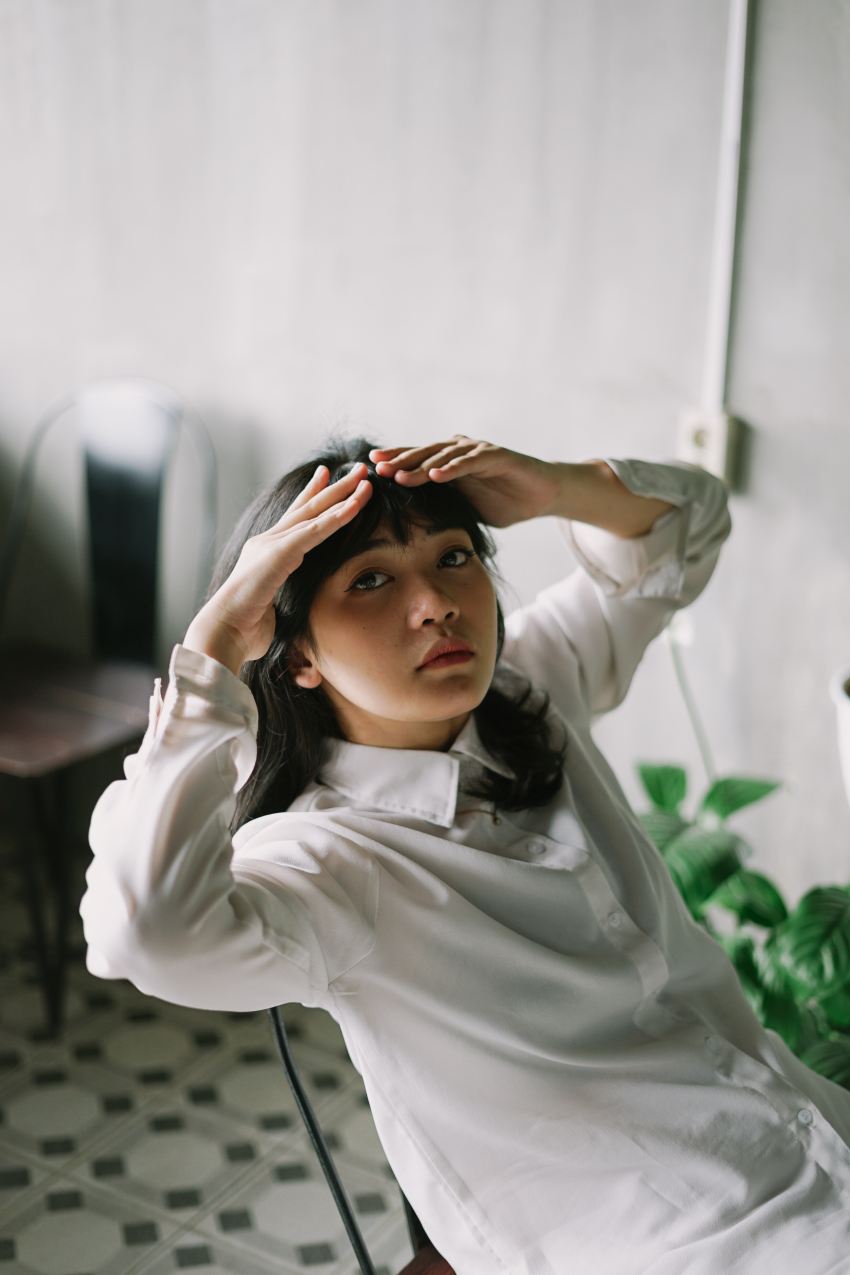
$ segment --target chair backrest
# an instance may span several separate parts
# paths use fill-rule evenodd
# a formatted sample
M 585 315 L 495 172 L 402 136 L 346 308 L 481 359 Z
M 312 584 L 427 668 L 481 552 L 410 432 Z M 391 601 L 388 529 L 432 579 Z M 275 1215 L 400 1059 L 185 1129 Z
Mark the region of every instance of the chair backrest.
M 94 657 L 156 665 L 157 587 L 161 503 L 164 481 L 181 426 L 189 427 L 200 441 L 199 455 L 203 482 L 204 540 L 198 591 L 198 602 L 211 574 L 216 522 L 216 467 L 214 451 L 202 419 L 167 386 L 148 379 L 121 377 L 92 382 L 53 404 L 36 425 L 16 490 L 9 527 L 0 556 L 0 623 L 3 616 L 19 542 L 30 501 L 36 455 L 44 436 L 60 422 L 76 425 L 83 453 L 90 576 L 92 645 Z
M 175 397 L 155 397 L 123 381 L 88 387 L 75 401 L 84 456 L 88 519 L 93 648 L 97 658 L 120 658 L 153 664 L 157 615 L 157 571 L 161 501 L 164 478 L 175 444 L 181 409 Z

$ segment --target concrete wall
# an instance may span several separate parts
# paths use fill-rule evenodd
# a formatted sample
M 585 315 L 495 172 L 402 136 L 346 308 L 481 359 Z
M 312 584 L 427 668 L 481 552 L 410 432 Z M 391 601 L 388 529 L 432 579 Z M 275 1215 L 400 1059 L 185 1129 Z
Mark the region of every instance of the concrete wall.
M 468 432 L 549 458 L 672 457 L 678 412 L 700 392 L 727 19 L 726 4 L 700 0 L 180 0 L 0 0 L 0 498 L 6 503 L 34 421 L 55 398 L 90 378 L 132 372 L 166 381 L 204 415 L 219 453 L 222 538 L 249 497 L 335 424 L 365 430 L 388 444 Z M 751 111 L 728 403 L 755 431 L 748 489 L 731 495 L 734 530 L 708 591 L 690 608 L 696 636 L 686 666 L 719 771 L 781 778 L 783 789 L 734 821 L 756 846 L 756 861 L 795 897 L 808 885 L 850 877 L 850 812 L 841 784 L 828 675 L 850 657 L 850 501 L 848 495 L 850 132 L 850 5 L 773 0 L 756 11 Z M 2 643 L 28 639 L 82 651 L 86 641 L 79 489 L 72 436 L 45 447 L 31 529 Z M 640 809 L 636 760 L 684 762 L 699 793 L 705 777 L 664 640 L 650 647 L 626 703 L 598 723 L 597 738 Z M 166 500 L 162 659 L 184 632 L 194 569 L 195 462 L 188 442 L 179 453 Z M 499 532 L 503 566 L 520 601 L 573 566 L 549 521 Z

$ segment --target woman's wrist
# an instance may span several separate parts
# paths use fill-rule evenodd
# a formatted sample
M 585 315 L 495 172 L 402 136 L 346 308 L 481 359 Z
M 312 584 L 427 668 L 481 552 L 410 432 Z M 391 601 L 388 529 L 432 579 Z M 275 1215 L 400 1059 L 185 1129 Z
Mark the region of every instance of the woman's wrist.
M 220 629 L 205 624 L 196 617 L 190 625 L 181 645 L 217 660 L 237 677 L 244 660 L 235 646 Z
M 557 498 L 547 512 L 555 516 L 600 525 L 599 518 L 604 516 L 604 509 L 610 498 L 610 482 L 613 472 L 602 459 L 591 459 L 579 462 L 553 462 L 558 475 L 559 487 Z
M 557 516 L 591 524 L 624 538 L 632 538 L 646 533 L 660 516 L 676 506 L 663 500 L 634 493 L 623 483 L 613 469 L 603 459 L 593 459 L 588 461 L 573 463 L 564 462 L 558 463 L 562 488 L 551 512 Z

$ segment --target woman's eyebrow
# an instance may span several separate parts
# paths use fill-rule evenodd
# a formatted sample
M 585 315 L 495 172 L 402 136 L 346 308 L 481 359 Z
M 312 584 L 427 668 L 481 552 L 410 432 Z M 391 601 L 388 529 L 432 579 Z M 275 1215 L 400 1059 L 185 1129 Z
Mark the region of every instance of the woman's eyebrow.
M 400 546 L 401 542 L 383 537 L 369 539 L 348 561 L 350 561 L 379 548 L 395 548 Z M 424 534 L 428 537 L 434 537 L 455 529 L 452 528 L 439 528 L 427 527 Z M 456 530 L 463 531 L 462 527 Z

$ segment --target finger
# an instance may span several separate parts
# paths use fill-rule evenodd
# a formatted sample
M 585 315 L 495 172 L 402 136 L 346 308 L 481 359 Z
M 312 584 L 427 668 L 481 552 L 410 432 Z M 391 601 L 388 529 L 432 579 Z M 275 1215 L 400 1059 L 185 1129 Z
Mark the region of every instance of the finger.
M 372 494 L 372 483 L 366 478 L 359 482 L 355 491 L 344 499 L 310 519 L 296 523 L 287 529 L 287 539 L 297 543 L 303 540 L 313 543 L 319 543 L 355 516 L 361 510 Z
M 368 471 L 363 462 L 359 462 L 338 480 L 301 502 L 296 498 L 278 521 L 275 527 L 285 529 L 293 524 L 314 516 L 347 497 Z
M 321 489 L 327 479 L 329 472 L 325 465 L 320 464 L 305 486 L 288 508 L 287 512 L 302 505 Z
M 429 474 L 432 469 L 439 468 L 444 465 L 450 460 L 468 454 L 475 444 L 471 442 L 465 442 L 451 445 L 447 445 L 435 453 L 423 459 L 418 466 L 411 470 L 402 470 L 397 473 L 397 478 L 408 478 L 420 473 Z
M 457 456 L 439 467 L 429 470 L 428 476 L 432 481 L 449 480 L 464 476 L 476 472 L 480 467 L 480 452 L 476 452 Z
M 385 459 L 395 455 L 406 449 L 399 447 L 391 447 L 389 448 L 374 448 L 369 451 L 369 458 L 374 461 L 377 457 Z
M 387 462 L 379 461 L 375 462 L 376 473 L 381 477 L 390 479 L 395 478 L 404 481 L 409 481 L 415 477 L 418 482 L 427 477 L 427 470 L 433 457 L 438 455 L 447 444 L 435 444 L 426 449 L 410 449 L 407 454 Z
M 418 466 L 422 460 L 450 445 L 455 440 L 445 440 L 424 445 L 399 449 L 397 454 L 387 461 L 376 462 L 376 469 L 383 465 L 387 471 L 388 476 L 398 468 L 410 469 Z
M 374 461 L 380 458 L 387 460 L 391 459 L 397 460 L 401 454 L 418 450 L 408 446 L 409 447 L 400 447 L 372 448 L 369 453 L 370 459 Z M 455 443 L 463 441 L 470 442 L 469 436 L 456 432 L 446 444 L 451 443 Z M 434 446 L 440 446 L 443 444 L 434 444 Z

